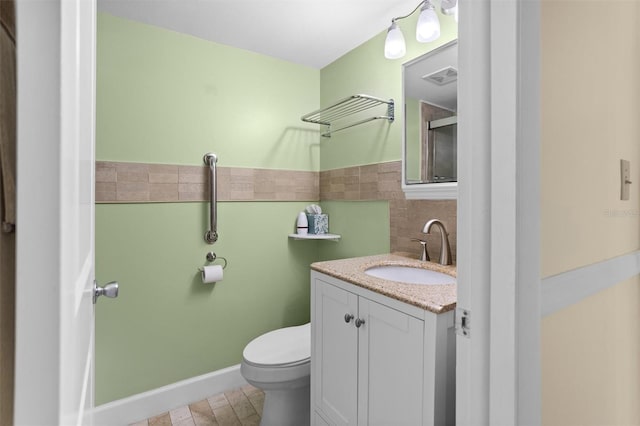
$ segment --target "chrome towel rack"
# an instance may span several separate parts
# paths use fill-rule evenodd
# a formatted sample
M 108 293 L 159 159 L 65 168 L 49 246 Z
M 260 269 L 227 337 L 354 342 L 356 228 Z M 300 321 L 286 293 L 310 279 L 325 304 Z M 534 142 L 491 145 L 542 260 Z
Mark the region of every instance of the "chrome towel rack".
M 210 229 L 205 232 L 204 239 L 209 244 L 213 244 L 218 240 L 217 225 L 217 172 L 216 168 L 217 160 L 217 155 L 213 153 L 206 153 L 203 158 L 204 163 L 210 168 L 209 180 L 210 188 Z
M 343 99 L 334 104 L 302 116 L 301 120 L 307 122 L 328 126 L 327 130 L 320 135 L 324 137 L 330 137 L 331 134 L 339 131 L 375 120 L 383 119 L 393 123 L 394 119 L 394 99 L 387 100 L 363 94 L 356 94 Z M 386 105 L 386 115 L 377 115 L 363 119 L 335 129 L 330 129 L 333 123 L 349 116 L 375 107 L 380 105 Z

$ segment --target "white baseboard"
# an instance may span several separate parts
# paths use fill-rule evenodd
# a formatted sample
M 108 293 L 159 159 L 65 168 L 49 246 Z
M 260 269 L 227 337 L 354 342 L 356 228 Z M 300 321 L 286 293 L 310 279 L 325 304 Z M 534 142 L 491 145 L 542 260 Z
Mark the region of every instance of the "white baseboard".
M 94 409 L 94 426 L 106 426 L 127 425 L 209 397 L 227 390 L 243 386 L 247 383 L 240 373 L 240 364 L 178 382 L 98 406 Z

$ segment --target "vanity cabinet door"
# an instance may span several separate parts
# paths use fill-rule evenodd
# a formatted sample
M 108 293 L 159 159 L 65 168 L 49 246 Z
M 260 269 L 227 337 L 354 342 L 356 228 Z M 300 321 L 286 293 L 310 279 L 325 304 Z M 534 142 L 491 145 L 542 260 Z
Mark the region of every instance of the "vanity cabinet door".
M 366 320 L 359 328 L 359 394 L 358 415 L 359 425 L 375 425 L 414 426 L 423 424 L 423 406 L 424 324 L 422 320 L 365 298 L 359 297 L 359 318 Z
M 358 296 L 352 293 L 318 280 L 315 286 L 314 319 L 314 351 L 312 355 L 314 396 L 314 406 L 319 408 L 331 423 L 337 425 L 357 425 L 357 415 L 358 329 L 353 325 L 358 312 Z M 345 315 L 353 315 L 353 318 L 346 317 L 349 321 L 345 321 Z
M 314 413 L 313 423 L 317 426 L 328 423 L 333 426 L 352 425 L 365 426 L 372 425 L 415 426 L 423 424 L 424 342 L 424 321 L 397 310 L 316 278 L 314 282 L 312 326 L 314 338 L 313 344 L 312 367 L 313 407 L 322 414 Z

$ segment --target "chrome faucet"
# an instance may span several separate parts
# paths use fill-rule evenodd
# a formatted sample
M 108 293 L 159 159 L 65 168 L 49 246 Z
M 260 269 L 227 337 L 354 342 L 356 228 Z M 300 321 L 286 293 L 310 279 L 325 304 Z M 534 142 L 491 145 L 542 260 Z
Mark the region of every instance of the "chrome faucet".
M 444 225 L 440 220 L 436 219 L 432 219 L 426 223 L 424 227 L 422 232 L 426 234 L 431 234 L 431 229 L 434 225 L 439 228 L 441 236 L 441 250 L 439 258 L 439 263 L 443 265 L 452 265 L 450 246 L 448 239 L 448 234 Z

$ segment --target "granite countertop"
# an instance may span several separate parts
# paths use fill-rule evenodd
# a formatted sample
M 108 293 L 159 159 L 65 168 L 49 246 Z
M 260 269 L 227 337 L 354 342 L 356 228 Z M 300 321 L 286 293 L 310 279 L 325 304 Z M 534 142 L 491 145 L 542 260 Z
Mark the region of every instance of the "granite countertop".
M 401 253 L 387 254 L 311 263 L 311 269 L 406 303 L 413 305 L 437 314 L 446 312 L 454 309 L 457 301 L 457 293 L 456 284 L 431 285 L 411 284 L 404 283 L 378 278 L 365 274 L 365 270 L 372 267 L 385 265 L 406 266 L 428 269 L 456 277 L 456 265 L 446 266 L 431 262 L 421 261 Z

